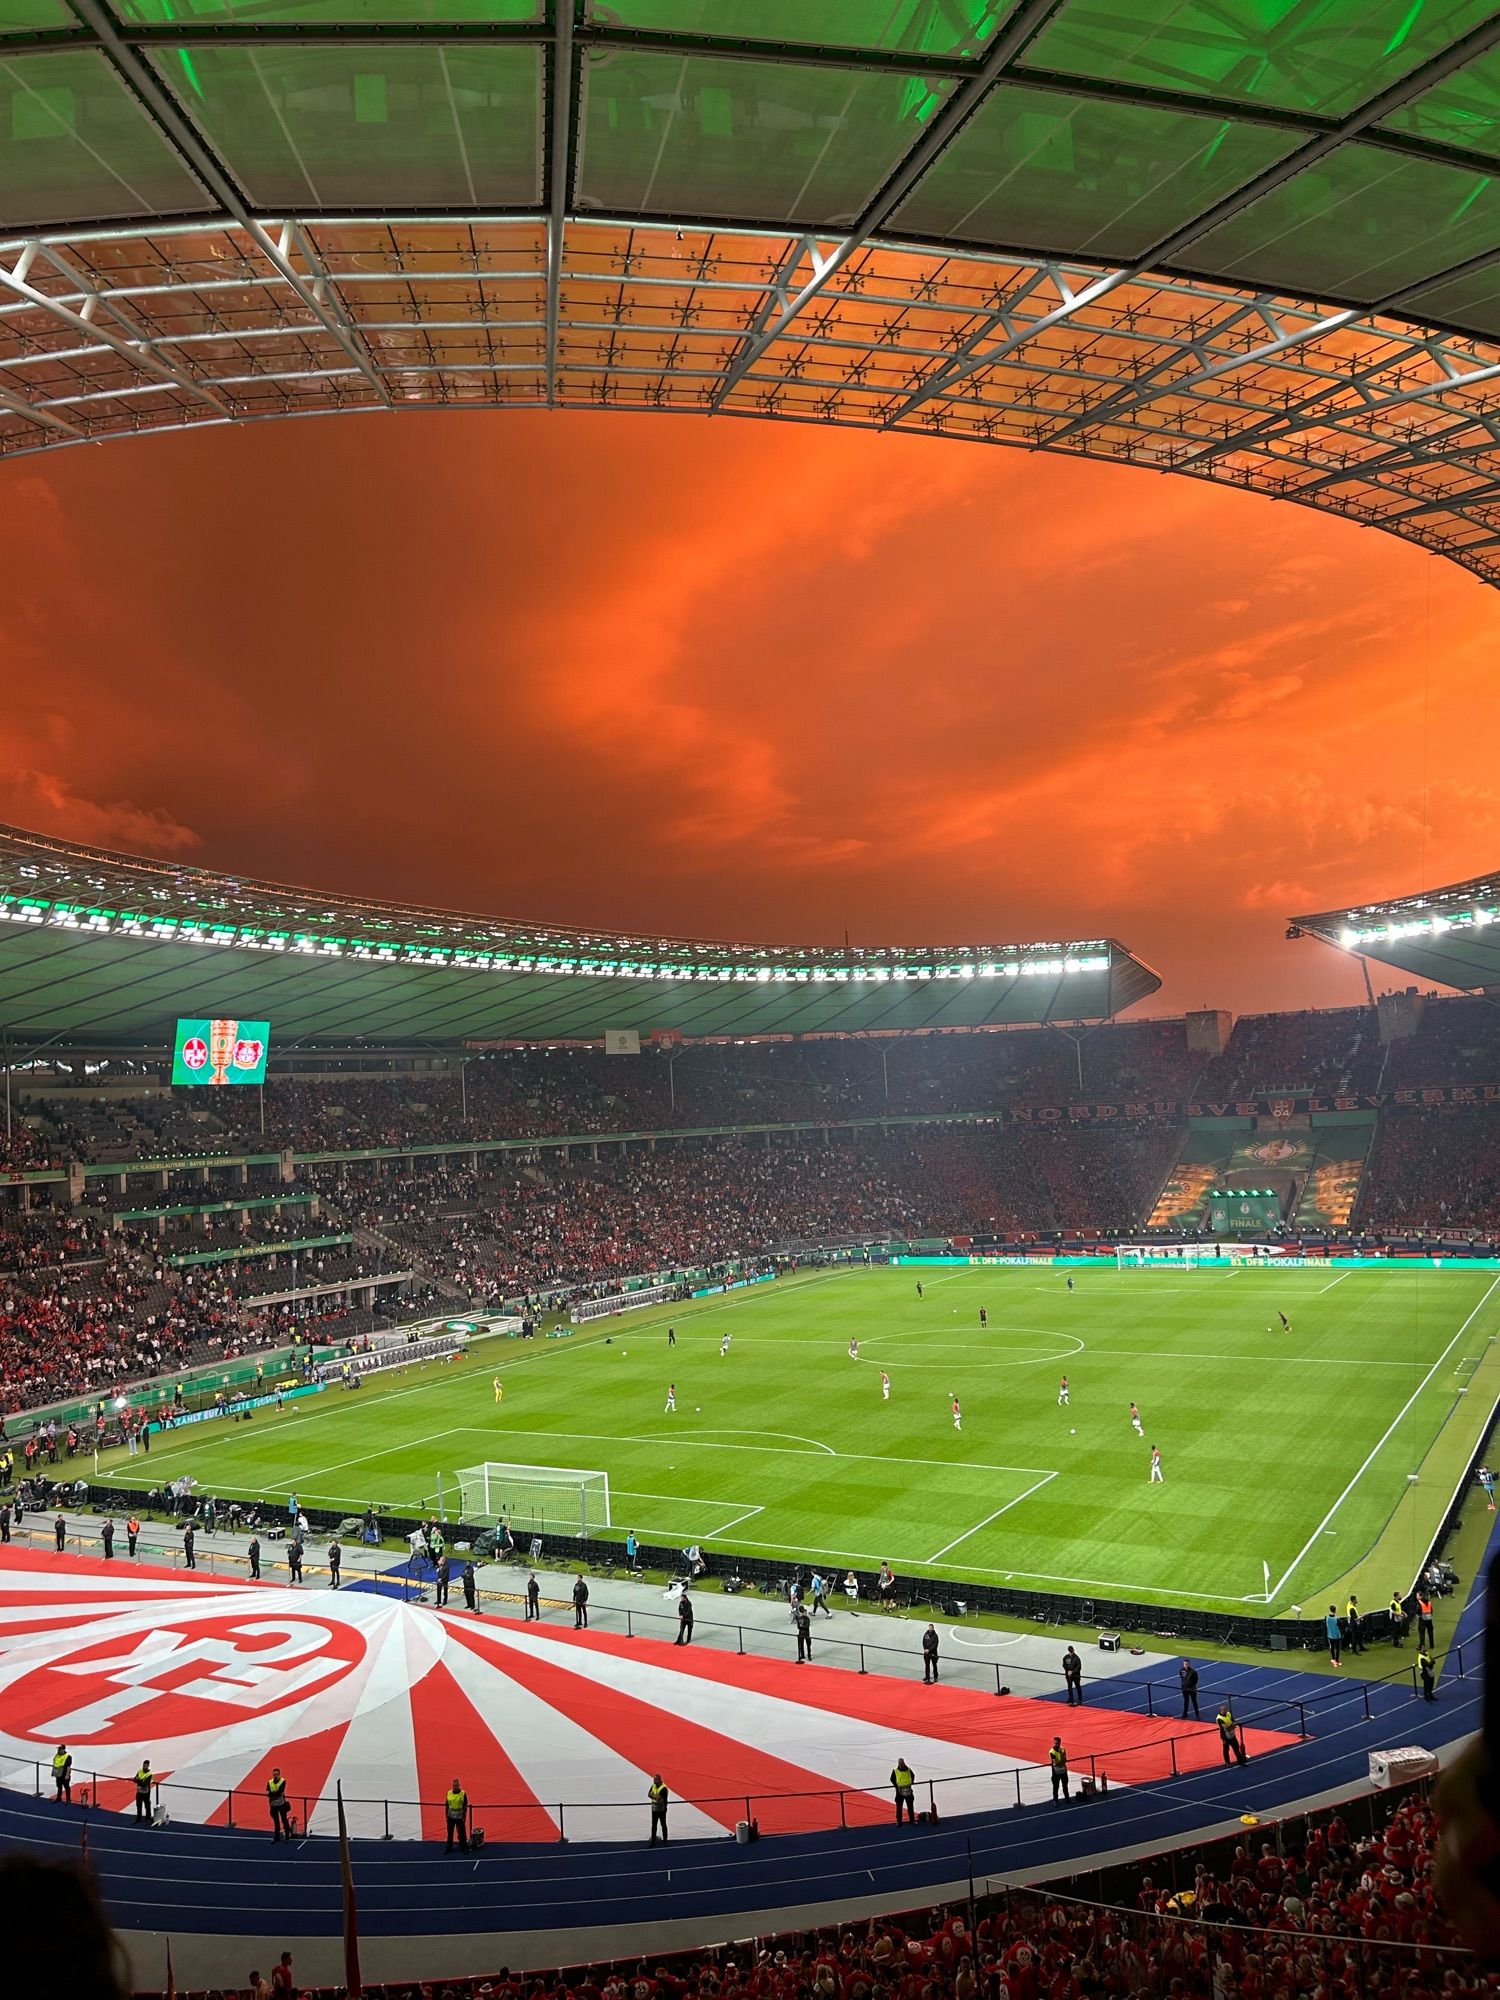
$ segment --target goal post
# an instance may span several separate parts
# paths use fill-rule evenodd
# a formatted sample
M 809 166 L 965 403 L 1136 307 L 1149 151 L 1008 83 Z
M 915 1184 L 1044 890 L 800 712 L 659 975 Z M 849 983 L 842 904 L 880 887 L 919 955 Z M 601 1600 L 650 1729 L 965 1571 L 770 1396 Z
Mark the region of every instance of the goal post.
M 1116 1245 L 1117 1269 L 1195 1269 L 1227 1265 L 1230 1259 L 1221 1253 L 1221 1246 L 1213 1244 L 1168 1245 L 1164 1244 Z
M 1266 1269 L 1281 1260 L 1280 1246 L 1266 1243 L 1222 1240 L 1213 1242 L 1177 1245 L 1163 1244 L 1116 1244 L 1117 1269 L 1206 1269 L 1229 1270 L 1252 1265 Z
M 456 1472 L 457 1519 L 469 1525 L 495 1526 L 504 1518 L 514 1535 L 571 1533 L 583 1538 L 612 1527 L 609 1479 L 604 1471 L 487 1461 Z

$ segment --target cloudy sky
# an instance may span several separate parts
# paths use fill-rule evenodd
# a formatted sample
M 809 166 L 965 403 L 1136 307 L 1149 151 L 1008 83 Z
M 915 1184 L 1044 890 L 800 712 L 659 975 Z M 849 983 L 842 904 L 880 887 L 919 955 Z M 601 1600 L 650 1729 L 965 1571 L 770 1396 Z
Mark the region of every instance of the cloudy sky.
M 1357 997 L 1358 975 L 1334 953 L 1282 941 L 1287 914 L 1452 880 L 1500 865 L 1500 597 L 1457 569 L 1369 530 L 1181 479 L 983 447 L 723 419 L 419 413 L 278 424 L 56 453 L 0 472 L 7 611 L 0 633 L 0 816 L 28 827 L 283 880 L 525 917 L 732 938 L 999 942 L 1114 933 L 1165 976 L 1155 1010 L 1321 1004 Z

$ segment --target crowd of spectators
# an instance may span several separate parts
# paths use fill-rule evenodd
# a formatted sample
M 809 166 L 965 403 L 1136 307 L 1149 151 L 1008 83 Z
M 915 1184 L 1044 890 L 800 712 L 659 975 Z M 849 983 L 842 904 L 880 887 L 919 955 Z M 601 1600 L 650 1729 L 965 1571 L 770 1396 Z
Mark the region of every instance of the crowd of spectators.
M 303 1152 L 438 1143 L 462 1136 L 481 1140 L 778 1123 L 831 1123 L 882 1116 L 997 1111 L 1010 1102 L 1053 1103 L 1146 1096 L 1176 1100 L 1191 1094 L 1202 1058 L 1189 1055 L 1181 1019 L 1073 1030 L 1030 1028 L 861 1038 L 695 1043 L 618 1059 L 596 1048 L 544 1047 L 487 1052 L 420 1072 L 333 1071 L 313 1077 L 272 1076 L 262 1092 L 173 1092 L 98 1094 L 51 1092 L 28 1109 L 30 1143 L 50 1156 L 123 1164 L 133 1159 L 202 1158 L 285 1148 Z
M 1200 1099 L 1236 1099 L 1296 1091 L 1339 1094 L 1374 1090 L 1380 1078 L 1385 1056 L 1374 1011 L 1367 1007 L 1244 1015 L 1236 1021 L 1224 1050 L 1204 1067 L 1196 1080 L 1195 1093 Z
M 1500 1009 L 1492 1000 L 1477 996 L 1463 995 L 1425 1001 L 1416 1033 L 1391 1042 L 1381 1087 L 1388 1090 L 1455 1085 L 1500 1085 Z
M 0 1380 L 7 1405 L 85 1390 L 281 1338 L 296 1317 L 367 1313 L 371 1280 L 388 1310 L 399 1272 L 416 1272 L 423 1302 L 496 1301 L 564 1285 L 815 1244 L 908 1236 L 956 1240 L 1135 1231 L 1143 1226 L 1182 1137 L 1171 1118 L 1088 1125 L 1023 1116 L 1072 1102 L 1366 1087 L 1383 1063 L 1388 1087 L 1456 1075 L 1500 1080 L 1500 1010 L 1466 998 L 1427 1003 L 1415 1036 L 1382 1048 L 1370 1009 L 1245 1017 L 1213 1063 L 1188 1056 L 1183 1021 L 843 1040 L 699 1045 L 626 1059 L 566 1048 L 490 1052 L 457 1069 L 275 1081 L 265 1090 L 267 1138 L 260 1140 L 260 1092 L 219 1092 L 205 1111 L 191 1094 L 42 1096 L 13 1126 L 17 1157 L 56 1157 L 58 1147 L 112 1160 L 122 1175 L 92 1178 L 84 1208 L 0 1202 Z M 1381 1117 L 1353 1226 L 1371 1231 L 1490 1231 L 1500 1227 L 1500 1115 L 1491 1109 L 1387 1108 Z M 271 1167 L 212 1166 L 212 1151 L 347 1150 L 573 1134 L 585 1142 L 572 1148 L 380 1162 L 304 1162 L 291 1183 Z M 315 1194 L 312 1202 L 114 1222 L 114 1208 L 231 1202 L 236 1194 Z M 813 1129 L 617 1146 L 610 1132 L 799 1122 Z M 195 1139 L 204 1167 L 172 1181 L 148 1164 L 153 1148 Z M 939 1117 L 959 1110 L 968 1120 L 843 1130 L 844 1119 Z M 203 1249 L 241 1253 L 218 1262 L 182 1262 Z
M 1183 1129 L 1174 1121 L 1138 1121 L 1126 1125 L 1068 1128 L 1048 1124 L 1013 1127 L 1021 1143 L 1024 1175 L 1032 1186 L 1045 1190 L 1056 1228 L 1072 1231 L 1134 1232 L 1143 1226 L 1180 1147 Z
M 1480 1107 L 1426 1107 L 1387 1110 L 1379 1120 L 1354 1218 L 1355 1226 L 1370 1231 L 1494 1231 L 1500 1224 L 1500 1112 Z
M 1270 2000 L 1301 1994 L 1313 2000 L 1453 2000 L 1497 1991 L 1497 1979 L 1468 1955 L 1438 1906 L 1432 1879 L 1437 1826 L 1429 1803 L 1415 1796 L 1397 1804 L 1383 1828 L 1357 1838 L 1339 1811 L 1233 1847 L 1223 1843 L 1197 1863 L 1190 1888 L 1158 1887 L 1149 1872 L 1111 1877 L 1112 1893 L 1090 1901 L 1044 1887 L 1015 1891 L 956 1906 L 685 1952 L 546 1973 L 498 1970 L 489 1975 L 417 1983 L 363 1984 L 367 2000 Z M 241 1987 L 213 1988 L 202 2000 L 240 2000 Z M 307 2000 L 335 2000 L 340 1988 L 320 1992 L 296 1986 Z M 1166 1862 L 1181 1873 L 1182 1856 Z
M 426 1071 L 339 1070 L 269 1079 L 264 1091 L 53 1091 L 24 1099 L 6 1148 L 17 1164 L 205 1159 L 286 1149 L 303 1152 L 644 1131 L 798 1123 L 817 1125 L 894 1116 L 996 1113 L 1010 1106 L 1237 1099 L 1293 1091 L 1345 1094 L 1453 1082 L 1500 1082 L 1500 1010 L 1478 998 L 1428 1000 L 1414 1036 L 1383 1046 L 1371 1008 L 1346 1008 L 1242 1016 L 1220 1054 L 1208 1060 L 1188 1049 L 1184 1019 L 1113 1023 L 1091 1028 L 1034 1027 L 849 1038 L 647 1045 L 639 1056 L 613 1057 L 594 1047 L 541 1047 L 487 1051 L 439 1059 Z

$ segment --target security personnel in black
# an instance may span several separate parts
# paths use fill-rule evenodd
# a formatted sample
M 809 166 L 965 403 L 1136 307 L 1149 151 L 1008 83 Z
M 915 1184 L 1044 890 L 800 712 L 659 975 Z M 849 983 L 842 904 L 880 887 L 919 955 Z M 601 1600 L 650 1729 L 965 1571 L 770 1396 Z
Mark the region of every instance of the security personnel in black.
M 101 1536 L 104 1559 L 109 1560 L 113 1559 L 114 1549 L 115 1524 L 112 1518 L 107 1518 L 101 1529 Z
M 300 1583 L 303 1579 L 303 1545 L 299 1535 L 295 1535 L 287 1542 L 287 1556 L 289 1568 L 289 1579 L 292 1584 Z
M 1398 1591 L 1393 1591 L 1389 1612 L 1393 1646 L 1402 1647 L 1408 1622 L 1408 1616 Z
M 195 1530 L 193 1525 L 190 1521 L 183 1530 L 183 1542 L 185 1565 L 188 1570 L 196 1569 L 195 1546 Z
M 1435 1659 L 1430 1642 L 1424 1642 L 1419 1648 L 1417 1659 L 1417 1668 L 1421 1681 L 1423 1699 L 1428 1702 L 1435 1702 Z
M 539 1605 L 540 1588 L 536 1574 L 531 1572 L 526 1587 L 526 1622 L 538 1621 L 540 1616 Z
M 330 1542 L 328 1548 L 328 1562 L 330 1573 L 331 1587 L 335 1589 L 339 1588 L 342 1551 L 338 1540 L 335 1536 Z
M 287 1791 L 287 1783 L 279 1767 L 274 1767 L 266 1786 L 273 1841 L 291 1840 L 290 1803 Z
M 66 1535 L 66 1524 L 63 1516 L 60 1512 L 56 1517 L 54 1529 L 56 1550 L 60 1553 L 64 1551 Z
M 150 1824 L 152 1817 L 152 1796 L 156 1780 L 148 1758 L 143 1760 L 134 1778 L 135 1792 L 135 1814 L 137 1823 Z
M 477 1580 L 473 1561 L 466 1561 L 461 1577 L 465 1607 L 472 1612 L 477 1610 Z
M 71 1803 L 71 1780 L 73 1760 L 65 1744 L 60 1744 L 52 1760 L 51 1768 L 55 1787 L 55 1801 Z
M 587 1628 L 588 1623 L 588 1611 L 589 1591 L 587 1583 L 581 1571 L 573 1584 L 572 1597 L 575 1613 L 575 1629 Z
M 909 1823 L 915 1824 L 915 1810 L 914 1795 L 915 1779 L 914 1774 L 902 1756 L 897 1762 L 890 1775 L 895 1801 L 896 1823 L 900 1825 L 904 1812 Z
M 435 1605 L 444 1607 L 448 1604 L 451 1585 L 451 1562 L 445 1551 L 437 1560 L 435 1578 Z
M 936 1683 L 939 1678 L 938 1666 L 939 1646 L 939 1638 L 934 1624 L 930 1622 L 921 1639 L 924 1673 L 924 1683 Z
M 805 1606 L 799 1602 L 794 1613 L 794 1622 L 797 1639 L 797 1663 L 809 1662 L 812 1658 L 811 1643 L 811 1622 L 810 1615 Z
M 668 1789 L 660 1775 L 655 1774 L 648 1790 L 651 1823 L 650 1844 L 656 1844 L 659 1835 L 664 1844 L 668 1839 L 667 1817 L 669 1798 Z
M 259 1581 L 261 1576 L 260 1563 L 261 1548 L 258 1536 L 252 1536 L 248 1546 L 249 1578 L 253 1581 Z
M 1246 1753 L 1240 1733 L 1229 1702 L 1226 1697 L 1215 1717 L 1221 1737 L 1222 1760 L 1226 1766 L 1232 1762 L 1242 1765 L 1246 1762 Z
M 1063 1657 L 1062 1665 L 1068 1705 L 1083 1705 L 1082 1680 L 1082 1662 L 1074 1647 L 1070 1644 Z
M 1048 1753 L 1053 1802 L 1070 1797 L 1070 1780 L 1066 1751 L 1059 1736 L 1055 1736 Z
M 0 1504 L 0 1544 L 9 1544 L 11 1537 L 11 1504 L 7 1501 Z
M 679 1645 L 691 1644 L 692 1640 L 695 1612 L 688 1590 L 684 1589 L 679 1594 L 678 1607 L 679 1631 L 675 1643 Z
M 1181 1662 L 1179 1672 L 1182 1694 L 1182 1718 L 1187 1719 L 1190 1712 L 1195 1719 L 1200 1717 L 1198 1696 L 1199 1676 L 1198 1672 L 1189 1659 L 1184 1658 Z
M 467 1795 L 455 1776 L 445 1801 L 445 1810 L 447 1839 L 445 1851 L 452 1852 L 456 1841 L 460 1848 L 467 1850 L 469 1843 L 467 1819 L 469 1804 Z

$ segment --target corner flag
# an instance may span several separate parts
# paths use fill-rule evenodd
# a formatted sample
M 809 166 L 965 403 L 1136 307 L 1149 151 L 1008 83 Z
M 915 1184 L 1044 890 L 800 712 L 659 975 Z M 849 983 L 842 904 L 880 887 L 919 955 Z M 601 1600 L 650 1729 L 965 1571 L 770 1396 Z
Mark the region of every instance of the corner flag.
M 1266 1600 L 1268 1604 L 1270 1600 L 1270 1582 L 1269 1563 L 1263 1560 L 1263 1572 Z
M 362 2000 L 362 1986 L 359 1961 L 357 1911 L 344 1806 L 340 1784 L 336 1789 L 342 1884 L 346 2000 Z

